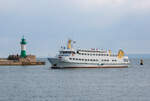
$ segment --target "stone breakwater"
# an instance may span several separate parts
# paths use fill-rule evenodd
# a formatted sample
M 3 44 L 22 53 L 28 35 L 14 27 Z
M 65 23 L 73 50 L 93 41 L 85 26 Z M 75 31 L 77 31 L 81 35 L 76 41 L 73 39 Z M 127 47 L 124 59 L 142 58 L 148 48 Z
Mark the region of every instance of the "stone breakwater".
M 0 58 L 0 65 L 5 66 L 15 66 L 19 65 L 17 66 L 24 65 L 45 65 L 45 62 L 38 61 L 36 60 L 36 56 L 32 55 L 29 55 L 24 58 L 19 57 L 21 56 L 15 55 L 11 55 L 7 58 Z

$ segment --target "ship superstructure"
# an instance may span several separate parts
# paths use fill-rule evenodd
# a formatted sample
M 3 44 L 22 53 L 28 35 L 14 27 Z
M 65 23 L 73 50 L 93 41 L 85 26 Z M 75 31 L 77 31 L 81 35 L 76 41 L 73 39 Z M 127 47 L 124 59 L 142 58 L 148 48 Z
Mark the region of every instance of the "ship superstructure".
M 78 49 L 76 50 L 70 46 L 72 46 L 72 40 L 69 40 L 67 46 L 67 48 L 61 48 L 58 55 L 57 56 L 53 58 L 49 58 L 50 63 L 51 61 L 52 67 L 53 68 L 85 68 L 117 68 L 128 67 L 129 65 L 129 60 L 127 56 L 125 56 L 123 50 L 119 50 L 118 55 L 112 54 L 111 50 L 105 51 L 106 50 L 92 49 Z

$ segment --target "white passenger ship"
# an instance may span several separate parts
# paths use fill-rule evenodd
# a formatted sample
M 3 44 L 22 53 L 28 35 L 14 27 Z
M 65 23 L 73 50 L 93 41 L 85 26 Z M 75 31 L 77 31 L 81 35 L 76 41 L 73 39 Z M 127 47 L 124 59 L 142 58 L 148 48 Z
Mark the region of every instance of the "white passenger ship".
M 58 55 L 56 57 L 52 58 L 48 58 L 48 59 L 51 63 L 52 64 L 52 68 L 119 68 L 128 67 L 129 65 L 129 60 L 127 56 L 124 56 L 124 52 L 121 50 L 120 49 L 117 55 L 113 54 L 112 53 L 109 49 L 109 51 L 94 49 L 86 50 L 80 49 L 76 50 L 72 48 L 72 40 L 69 40 L 68 43 L 67 48 L 61 48 Z

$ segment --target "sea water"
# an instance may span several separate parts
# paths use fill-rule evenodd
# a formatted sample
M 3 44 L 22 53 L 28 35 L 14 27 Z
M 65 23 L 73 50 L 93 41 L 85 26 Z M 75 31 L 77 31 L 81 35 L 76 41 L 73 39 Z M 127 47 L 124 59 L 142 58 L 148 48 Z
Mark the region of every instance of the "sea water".
M 46 60 L 48 59 L 43 59 L 47 61 L 45 66 L 0 66 L 0 101 L 150 101 L 150 59 L 144 59 L 144 64 L 143 66 L 139 65 L 139 59 L 131 59 L 131 66 L 128 68 L 86 68 L 64 69 L 51 69 L 50 67 L 50 63 Z

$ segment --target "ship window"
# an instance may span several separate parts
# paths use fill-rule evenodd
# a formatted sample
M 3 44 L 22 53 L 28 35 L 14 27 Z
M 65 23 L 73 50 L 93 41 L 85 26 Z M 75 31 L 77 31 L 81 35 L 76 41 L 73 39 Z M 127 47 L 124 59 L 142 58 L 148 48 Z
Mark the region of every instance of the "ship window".
M 75 52 L 73 51 L 62 51 L 59 53 L 64 54 L 71 54 L 71 53 L 75 54 Z
M 124 59 L 124 62 L 128 62 L 128 59 Z
M 72 59 L 75 60 L 75 58 Z
M 72 58 L 68 58 L 71 60 L 72 60 Z
M 92 61 L 92 59 L 89 60 Z
M 97 61 L 97 59 L 94 60 Z
M 78 58 L 75 59 L 78 60 Z
M 81 60 L 84 61 L 84 59 Z
M 106 62 L 110 61 L 106 59 L 102 59 L 102 61 L 108 61 Z
M 118 60 L 111 60 L 115 62 Z
M 87 61 L 87 59 L 84 60 Z
M 63 52 L 63 54 L 66 54 L 66 52 Z

